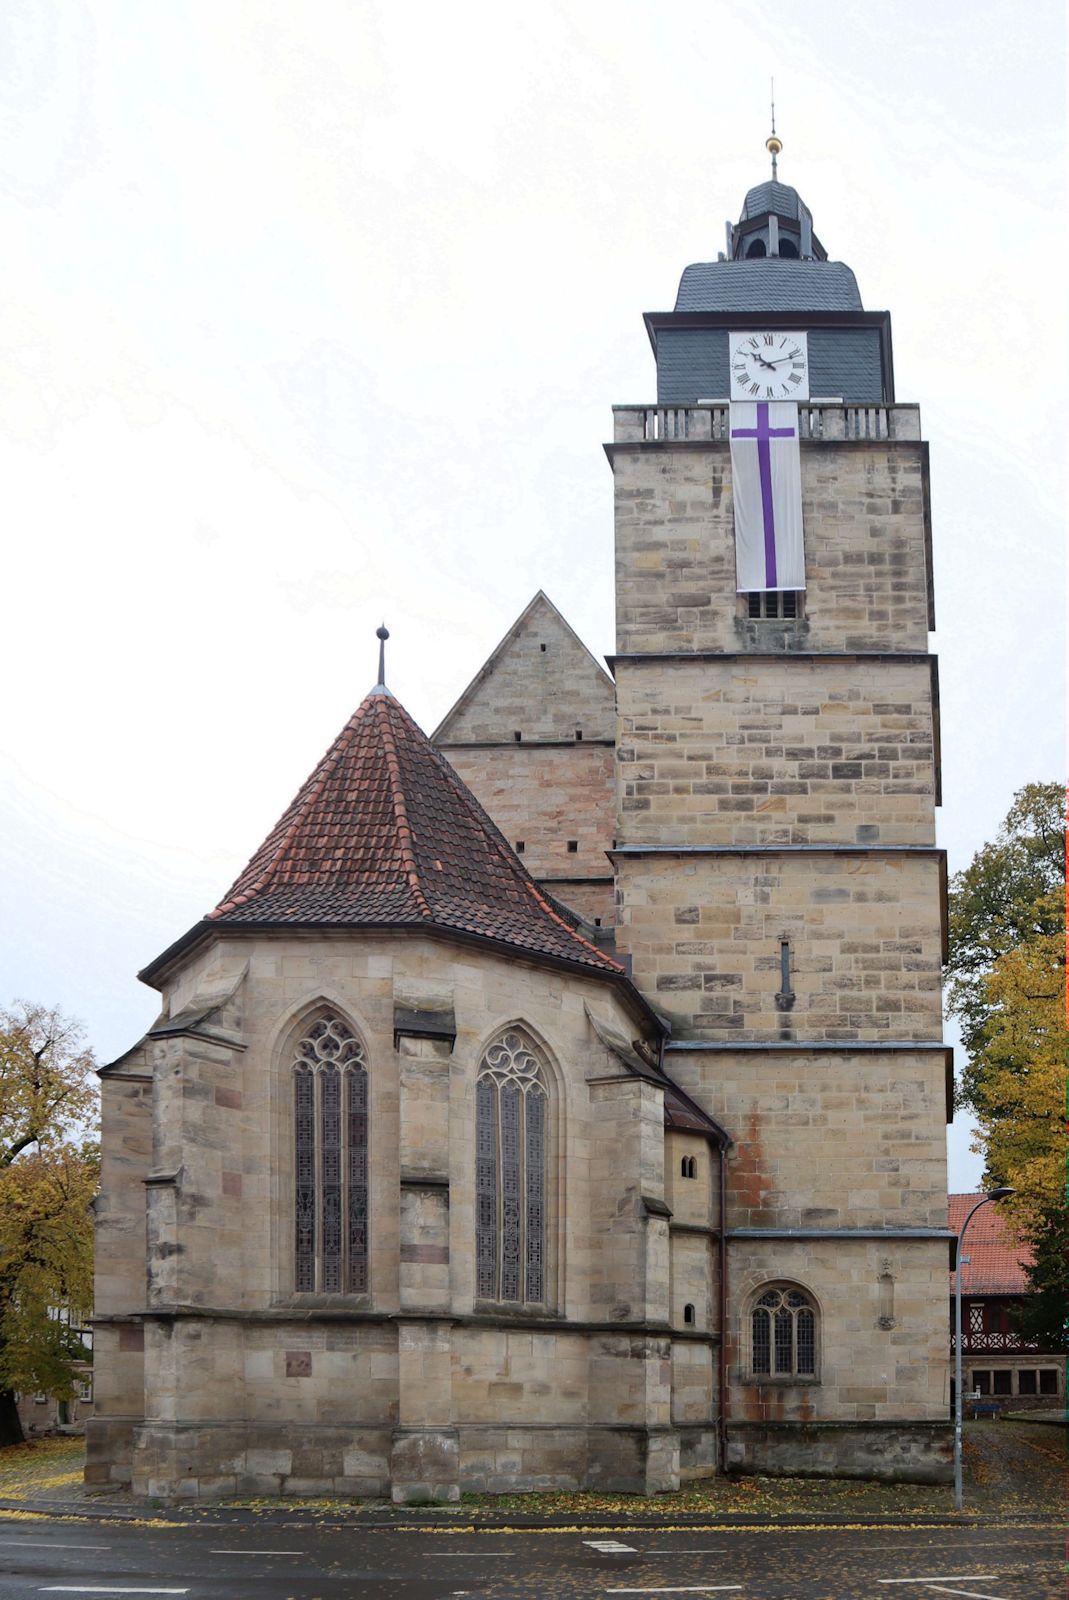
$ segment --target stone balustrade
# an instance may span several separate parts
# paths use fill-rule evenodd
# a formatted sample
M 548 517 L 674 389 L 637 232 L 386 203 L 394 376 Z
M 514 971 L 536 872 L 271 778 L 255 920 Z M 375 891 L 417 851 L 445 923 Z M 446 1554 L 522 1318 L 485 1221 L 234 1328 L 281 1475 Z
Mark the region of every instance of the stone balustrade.
M 819 442 L 905 440 L 921 440 L 918 405 L 856 405 L 799 403 L 799 432 L 802 441 Z M 729 442 L 729 406 L 726 402 L 688 405 L 614 405 L 614 443 L 701 441 Z

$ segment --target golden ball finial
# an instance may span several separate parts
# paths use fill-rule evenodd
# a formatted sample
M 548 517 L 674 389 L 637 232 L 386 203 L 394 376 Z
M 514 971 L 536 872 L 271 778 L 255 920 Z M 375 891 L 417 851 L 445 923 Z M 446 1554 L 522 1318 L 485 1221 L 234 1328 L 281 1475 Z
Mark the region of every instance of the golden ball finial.
M 773 134 L 766 141 L 766 148 L 772 156 L 777 156 L 782 150 L 783 146 L 782 142 L 777 136 Z

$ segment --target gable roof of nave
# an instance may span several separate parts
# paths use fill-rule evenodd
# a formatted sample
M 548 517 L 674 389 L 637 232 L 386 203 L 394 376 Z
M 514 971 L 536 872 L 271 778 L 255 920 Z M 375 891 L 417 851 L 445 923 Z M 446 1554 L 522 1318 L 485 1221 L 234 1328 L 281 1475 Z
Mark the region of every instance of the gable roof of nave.
M 579 727 L 586 742 L 615 737 L 615 697 L 612 679 L 542 590 L 538 591 L 492 652 L 430 737 L 436 746 L 474 742 L 513 742 L 515 730 L 521 731 L 524 742 L 572 741 Z

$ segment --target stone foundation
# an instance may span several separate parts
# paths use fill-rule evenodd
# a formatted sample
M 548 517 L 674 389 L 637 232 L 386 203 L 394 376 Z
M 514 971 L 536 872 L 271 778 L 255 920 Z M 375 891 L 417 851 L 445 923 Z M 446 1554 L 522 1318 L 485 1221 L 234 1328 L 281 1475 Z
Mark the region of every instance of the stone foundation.
M 284 1496 L 329 1494 L 416 1504 L 456 1502 L 461 1493 L 503 1493 L 592 1489 L 648 1495 L 678 1489 L 682 1477 L 706 1476 L 715 1470 L 715 1434 L 712 1430 L 628 1427 L 499 1427 L 355 1429 L 324 1425 L 296 1430 L 286 1424 L 146 1424 L 98 1427 L 90 1436 L 87 1482 L 129 1486 L 137 1496 L 169 1503 L 237 1495 Z
M 728 1425 L 727 1470 L 744 1474 L 859 1478 L 926 1483 L 943 1483 L 952 1480 L 953 1431 L 950 1422 L 902 1422 L 849 1424 L 838 1422 L 786 1423 L 766 1422 Z

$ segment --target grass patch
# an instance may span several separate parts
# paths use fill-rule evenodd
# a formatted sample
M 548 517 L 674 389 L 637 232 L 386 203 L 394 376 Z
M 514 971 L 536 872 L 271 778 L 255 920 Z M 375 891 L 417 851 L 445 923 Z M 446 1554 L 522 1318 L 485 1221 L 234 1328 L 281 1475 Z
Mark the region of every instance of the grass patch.
M 65 1488 L 81 1488 L 86 1443 L 81 1436 L 57 1436 L 32 1440 L 0 1449 L 0 1499 L 30 1498 Z

